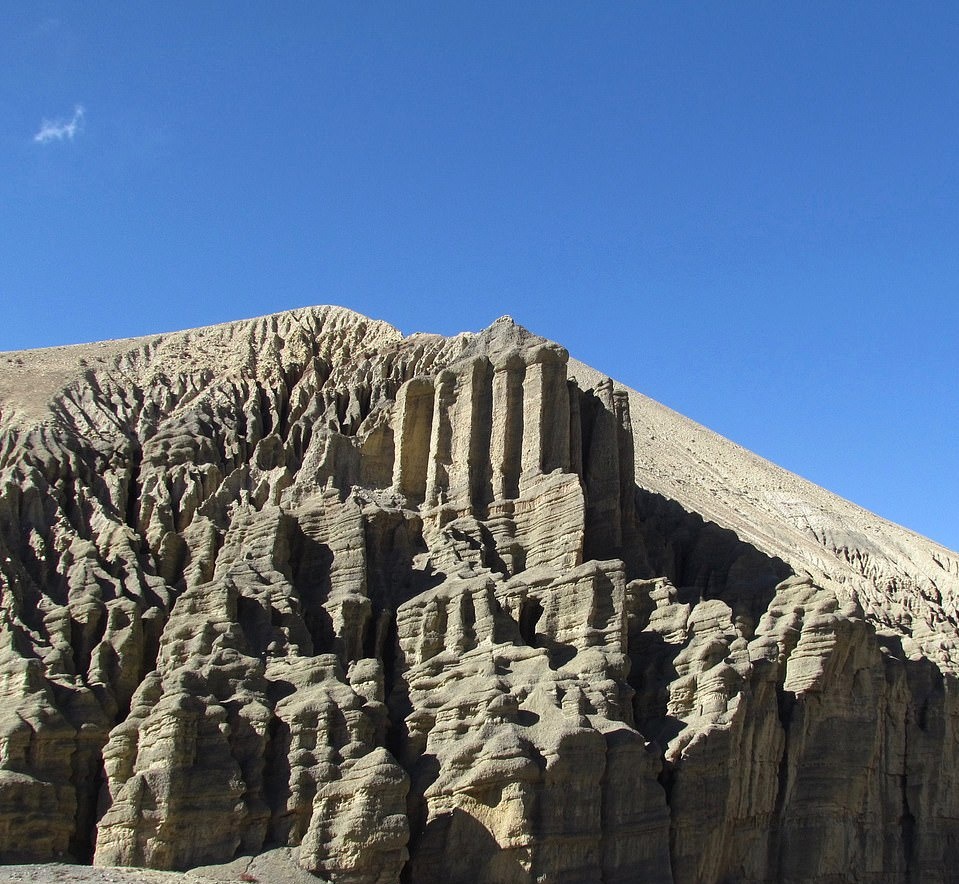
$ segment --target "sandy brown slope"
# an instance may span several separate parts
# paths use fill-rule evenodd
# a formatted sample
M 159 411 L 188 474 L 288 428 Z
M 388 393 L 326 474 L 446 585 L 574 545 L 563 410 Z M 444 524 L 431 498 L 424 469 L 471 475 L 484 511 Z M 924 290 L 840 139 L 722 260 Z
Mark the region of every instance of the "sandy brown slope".
M 954 672 L 959 662 L 956 644 L 959 554 L 880 517 L 760 457 L 636 391 L 628 390 L 636 453 L 635 470 L 638 486 L 675 500 L 690 511 L 731 530 L 769 555 L 777 556 L 820 583 L 833 583 L 861 604 L 871 619 L 905 636 L 906 651 L 912 655 L 922 653 Z M 572 359 L 569 372 L 585 388 L 600 382 L 602 374 Z
M 177 332 L 108 341 L 0 353 L 0 427 L 25 427 L 54 420 L 57 401 L 64 393 L 82 384 L 85 378 L 99 373 L 119 376 L 132 385 L 147 386 L 160 375 L 174 376 L 180 372 L 211 370 L 221 377 L 252 372 L 268 380 L 280 365 L 301 362 L 312 356 L 310 342 L 321 324 L 334 330 L 328 334 L 328 347 L 334 347 L 358 328 L 353 344 L 370 350 L 402 340 L 401 332 L 384 322 L 371 320 L 345 308 L 323 306 Z

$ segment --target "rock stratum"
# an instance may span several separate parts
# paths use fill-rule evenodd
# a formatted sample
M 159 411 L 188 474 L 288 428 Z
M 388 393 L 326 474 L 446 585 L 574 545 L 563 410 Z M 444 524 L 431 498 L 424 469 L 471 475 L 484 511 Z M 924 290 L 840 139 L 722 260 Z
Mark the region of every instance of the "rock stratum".
M 403 336 L 390 326 L 339 308 L 318 307 L 204 329 L 126 341 L 0 355 L 0 860 L 186 870 L 290 848 L 300 868 L 338 884 L 457 882 L 934 882 L 959 875 L 958 556 L 801 480 L 571 359 L 566 351 L 503 318 L 479 334 Z

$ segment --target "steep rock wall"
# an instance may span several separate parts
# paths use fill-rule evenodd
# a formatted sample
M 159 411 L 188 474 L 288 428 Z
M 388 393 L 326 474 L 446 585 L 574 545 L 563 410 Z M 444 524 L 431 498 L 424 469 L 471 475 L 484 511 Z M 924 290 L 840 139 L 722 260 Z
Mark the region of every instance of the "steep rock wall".
M 816 570 L 772 522 L 768 545 L 737 534 L 732 517 L 709 522 L 655 487 L 635 482 L 649 456 L 631 410 L 636 398 L 601 377 L 590 385 L 570 379 L 566 351 L 503 320 L 479 335 L 410 337 L 339 308 L 316 309 L 88 351 L 99 356 L 40 354 L 37 390 L 18 389 L 1 375 L 0 451 L 0 859 L 67 857 L 98 862 L 184 869 L 282 846 L 296 847 L 301 865 L 336 882 L 933 881 L 959 861 L 954 598 L 902 577 L 893 595 Z

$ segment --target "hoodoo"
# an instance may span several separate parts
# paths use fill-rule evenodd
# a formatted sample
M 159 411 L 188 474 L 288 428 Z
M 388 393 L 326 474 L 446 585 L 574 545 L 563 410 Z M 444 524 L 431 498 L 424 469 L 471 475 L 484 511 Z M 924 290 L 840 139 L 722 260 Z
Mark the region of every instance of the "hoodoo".
M 723 882 L 941 881 L 959 869 L 959 726 L 957 700 L 959 556 L 801 480 L 592 370 L 505 317 L 479 334 L 403 336 L 392 327 L 340 308 L 316 307 L 220 326 L 141 339 L 0 355 L 0 862 L 72 861 L 181 870 L 292 847 L 300 867 L 337 884 Z

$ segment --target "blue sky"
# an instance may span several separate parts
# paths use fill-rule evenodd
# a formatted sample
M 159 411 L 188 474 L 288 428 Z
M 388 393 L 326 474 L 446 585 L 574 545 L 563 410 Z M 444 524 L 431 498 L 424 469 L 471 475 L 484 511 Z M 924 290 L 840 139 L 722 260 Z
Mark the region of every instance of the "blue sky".
M 389 321 L 405 332 L 477 330 L 504 313 L 567 346 L 575 356 L 801 475 L 952 548 L 959 549 L 959 396 L 959 3 L 561 3 L 481 3 L 7 3 L 0 15 L 0 350 L 145 334 L 247 317 L 314 303 L 338 303 Z

